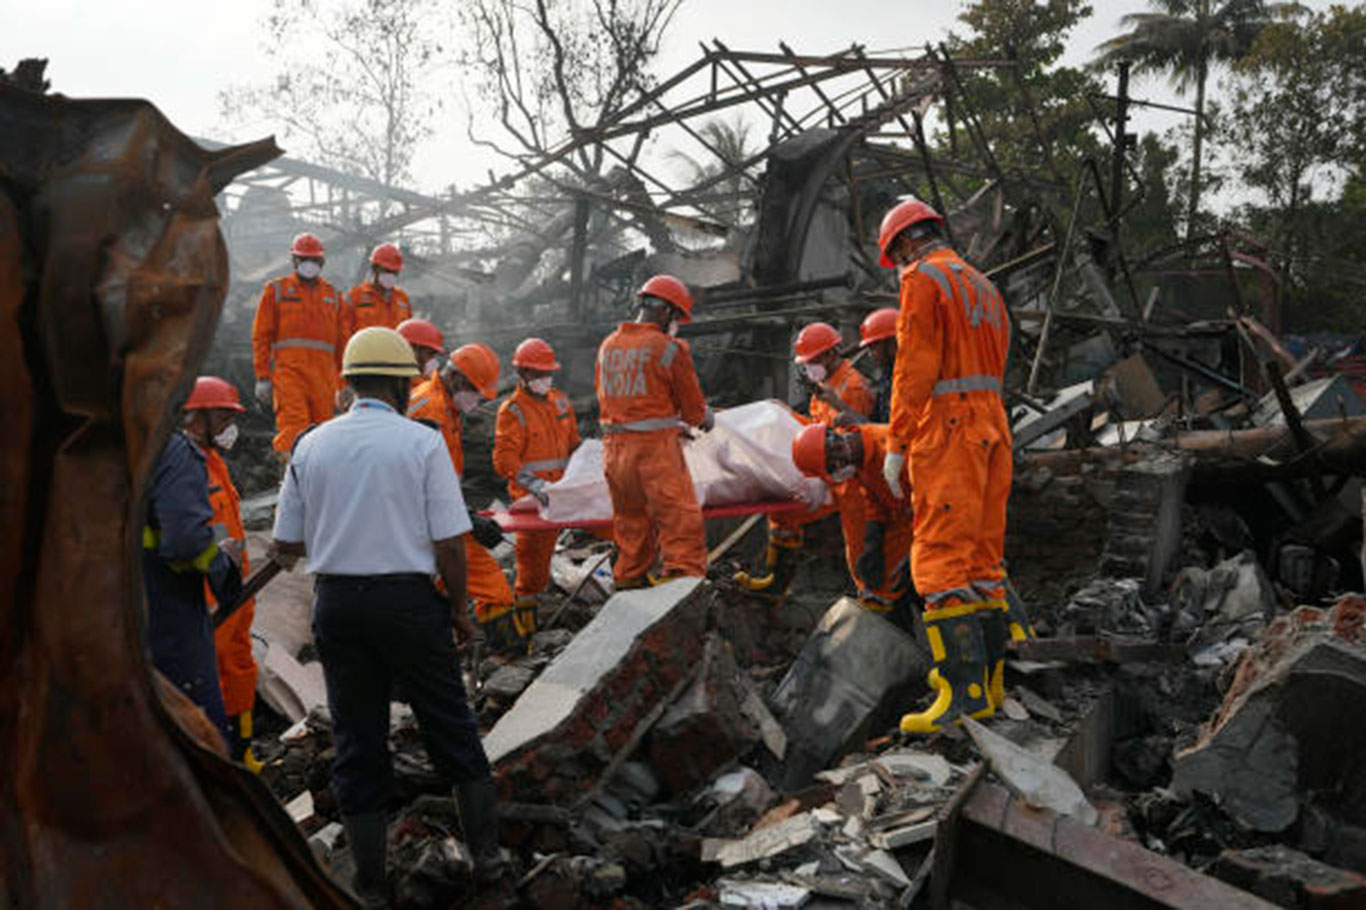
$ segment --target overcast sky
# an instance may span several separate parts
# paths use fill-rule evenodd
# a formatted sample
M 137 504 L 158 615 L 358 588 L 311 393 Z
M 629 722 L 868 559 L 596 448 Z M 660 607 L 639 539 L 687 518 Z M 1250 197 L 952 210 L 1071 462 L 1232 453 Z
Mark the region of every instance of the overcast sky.
M 222 4 L 169 0 L 0 0 L 0 65 L 9 68 L 22 56 L 49 57 L 49 73 L 54 89 L 73 97 L 130 96 L 151 99 L 186 133 L 233 139 L 256 138 L 274 131 L 265 121 L 235 136 L 222 136 L 217 93 L 230 85 L 262 80 L 272 69 L 261 50 L 261 21 L 272 0 L 234 0 Z M 857 41 L 871 49 L 910 47 L 941 39 L 966 3 L 961 0 L 901 0 L 686 0 L 668 38 L 657 72 L 666 76 L 699 56 L 698 42 L 718 37 L 733 49 L 776 51 L 780 38 L 801 53 L 831 53 Z M 484 174 L 489 163 L 463 140 L 463 122 L 453 115 L 451 123 L 415 165 L 418 188 L 433 189 L 455 183 L 466 187 Z M 1134 0 L 1092 0 L 1096 13 L 1073 34 L 1067 62 L 1078 63 L 1088 60 L 1097 44 L 1117 32 L 1120 15 L 1147 6 Z M 1159 102 L 1182 103 L 1163 80 L 1135 83 L 1135 93 Z M 1148 115 L 1138 121 L 1137 127 L 1165 129 L 1178 115 Z

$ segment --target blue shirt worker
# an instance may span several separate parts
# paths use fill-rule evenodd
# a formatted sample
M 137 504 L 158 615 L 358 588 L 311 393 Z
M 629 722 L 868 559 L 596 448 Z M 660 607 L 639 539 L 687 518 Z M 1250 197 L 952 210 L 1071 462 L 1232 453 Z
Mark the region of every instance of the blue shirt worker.
M 170 436 L 154 467 L 143 535 L 143 575 L 148 607 L 146 635 L 154 666 L 173 684 L 199 706 L 224 737 L 225 745 L 231 740 L 223 698 L 219 684 L 213 628 L 205 597 L 205 579 L 219 604 L 231 604 L 241 591 L 240 571 L 225 542 L 221 548 L 215 537 L 204 454 L 179 430 Z
M 411 378 L 420 375 L 411 347 L 395 330 L 376 326 L 359 330 L 346 345 L 342 372 L 356 399 L 347 413 L 300 436 L 284 475 L 274 527 L 270 557 L 287 565 L 302 555 L 316 578 L 312 631 L 323 668 L 334 731 L 333 783 L 356 867 L 354 889 L 367 907 L 387 907 L 386 833 L 392 786 L 388 740 L 390 699 L 395 687 L 401 687 L 413 709 L 432 765 L 453 784 L 463 829 L 481 878 L 496 878 L 502 870 L 496 823 L 496 790 L 461 679 L 453 633 L 468 644 L 478 635 L 466 607 L 465 535 L 472 529 L 458 480 L 440 433 L 405 416 Z M 433 581 L 439 573 L 448 596 L 441 596 Z

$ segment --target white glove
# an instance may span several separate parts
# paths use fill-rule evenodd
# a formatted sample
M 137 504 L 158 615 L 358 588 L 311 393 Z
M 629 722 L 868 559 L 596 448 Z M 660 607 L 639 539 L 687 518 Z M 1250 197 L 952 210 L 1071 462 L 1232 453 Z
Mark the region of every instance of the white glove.
M 901 479 L 905 463 L 905 455 L 890 452 L 885 455 L 883 466 L 883 476 L 894 497 L 899 499 L 904 497 L 904 493 L 901 487 Z
M 254 396 L 261 405 L 268 408 L 272 406 L 272 387 L 269 379 L 258 379 L 255 384 L 254 391 Z

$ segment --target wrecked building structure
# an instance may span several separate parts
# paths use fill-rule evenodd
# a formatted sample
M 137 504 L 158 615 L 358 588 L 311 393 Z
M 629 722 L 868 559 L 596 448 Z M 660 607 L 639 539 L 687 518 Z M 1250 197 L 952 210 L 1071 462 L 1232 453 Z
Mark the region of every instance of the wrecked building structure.
M 574 531 L 563 536 L 531 655 L 472 662 L 466 673 L 505 802 L 505 841 L 518 873 L 495 888 L 476 892 L 452 803 L 418 746 L 411 713 L 396 705 L 391 738 L 402 805 L 390 834 L 399 906 L 1315 907 L 1366 906 L 1366 790 L 1357 709 L 1366 679 L 1361 477 L 1366 473 L 1366 403 L 1350 358 L 1282 339 L 1277 278 L 1257 240 L 1229 232 L 1131 262 L 1098 169 L 1077 184 L 1072 211 L 1055 210 L 1056 179 L 981 168 L 931 150 L 931 123 L 982 141 L 960 73 L 1007 62 L 874 54 L 857 46 L 826 56 L 732 50 L 718 42 L 624 110 L 479 188 L 436 198 L 284 157 L 268 142 L 233 148 L 188 139 L 144 103 L 78 102 L 0 85 L 0 158 L 18 190 L 2 199 L 7 363 L 3 398 L 20 441 L 5 448 L 6 510 L 7 695 L 0 708 L 8 755 L 0 893 L 20 907 L 82 903 L 81 882 L 118 880 L 125 905 L 151 904 L 173 860 L 242 906 L 345 906 L 346 849 L 326 775 L 331 746 L 320 672 L 309 640 L 307 582 L 284 577 L 260 594 L 261 693 L 274 715 L 258 735 L 263 778 L 229 767 L 194 742 L 192 712 L 159 689 L 141 656 L 131 522 L 174 400 L 201 367 L 250 386 L 250 317 L 262 281 L 284 267 L 288 238 L 304 226 L 327 239 L 330 271 L 358 277 L 364 251 L 383 239 L 403 243 L 414 310 L 505 355 L 529 333 L 554 343 L 584 428 L 596 427 L 592 356 L 644 275 L 668 270 L 696 289 L 699 317 L 685 328 L 716 406 L 801 397 L 788 352 L 804 321 L 829 320 L 851 341 L 864 314 L 896 303 L 896 275 L 876 265 L 875 224 L 898 196 L 921 193 L 947 214 L 954 244 L 1003 289 L 1015 328 L 1006 396 L 1017 450 L 1006 557 L 1040 637 L 1018 645 L 1007 665 L 1013 695 L 997 718 L 916 742 L 889 738 L 890 714 L 923 694 L 924 651 L 912 635 L 853 604 L 833 545 L 804 564 L 798 597 L 776 610 L 725 581 L 754 541 L 758 515 L 712 524 L 712 578 L 613 593 L 606 544 Z M 236 466 L 249 478 L 249 527 L 268 528 L 273 473 L 265 415 L 256 414 Z M 701 128 L 706 119 L 736 109 L 769 129 L 763 144 L 734 157 Z M 501 491 L 474 444 L 468 481 L 482 507 Z M 145 742 L 133 793 L 119 744 L 132 731 Z M 665 143 L 707 162 L 680 179 L 657 148 Z M 587 148 L 604 163 L 595 171 L 576 163 Z

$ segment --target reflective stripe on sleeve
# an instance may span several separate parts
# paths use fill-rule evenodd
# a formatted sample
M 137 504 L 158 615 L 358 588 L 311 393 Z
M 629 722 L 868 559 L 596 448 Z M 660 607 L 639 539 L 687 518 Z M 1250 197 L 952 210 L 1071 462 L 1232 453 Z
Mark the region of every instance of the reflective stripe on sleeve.
M 621 433 L 642 432 L 670 429 L 681 429 L 683 425 L 682 421 L 675 417 L 660 417 L 628 422 L 606 424 L 602 427 L 604 434 L 609 435 Z
M 569 462 L 569 458 L 547 459 L 523 462 L 522 468 L 533 472 L 557 470 L 566 467 Z
M 335 353 L 335 346 L 329 342 L 313 339 L 291 338 L 279 340 L 273 345 L 273 349 L 292 348 L 300 348 L 324 351 L 330 353 Z
M 658 360 L 659 368 L 667 370 L 671 365 L 679 350 L 679 345 L 674 341 L 670 341 L 665 346 Z
M 999 393 L 1003 390 L 1000 378 L 991 375 L 979 374 L 953 379 L 941 380 L 934 385 L 932 392 L 933 396 L 938 396 L 975 391 L 993 391 Z
M 527 421 L 522 411 L 516 402 L 510 401 L 508 403 L 508 409 L 524 427 L 527 425 Z

